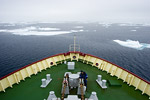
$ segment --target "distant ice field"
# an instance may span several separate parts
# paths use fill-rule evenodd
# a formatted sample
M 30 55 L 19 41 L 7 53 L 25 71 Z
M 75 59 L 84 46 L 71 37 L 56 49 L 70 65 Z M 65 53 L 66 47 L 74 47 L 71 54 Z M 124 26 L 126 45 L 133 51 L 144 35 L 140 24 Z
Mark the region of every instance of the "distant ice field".
M 39 27 L 30 26 L 30 27 L 21 28 L 17 29 L 10 29 L 12 30 L 8 29 L 4 29 L 0 30 L 0 32 L 7 32 L 11 33 L 15 35 L 30 35 L 37 36 L 35 35 L 46 36 L 55 35 L 66 34 L 75 32 L 84 31 L 82 30 L 76 30 L 62 31 L 61 29 L 57 28 L 43 27 L 45 28 L 41 27 L 43 28 Z

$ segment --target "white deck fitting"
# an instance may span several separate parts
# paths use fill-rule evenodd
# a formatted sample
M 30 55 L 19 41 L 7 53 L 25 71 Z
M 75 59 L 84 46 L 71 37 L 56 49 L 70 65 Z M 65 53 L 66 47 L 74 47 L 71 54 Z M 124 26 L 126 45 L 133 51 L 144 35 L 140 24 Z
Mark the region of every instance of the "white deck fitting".
M 80 84 L 78 87 L 77 94 L 80 95 L 81 95 L 81 89 Z M 83 93 L 85 96 L 86 87 L 87 86 L 83 86 Z
M 67 64 L 67 61 L 64 61 L 64 64 Z
M 42 79 L 42 83 L 41 87 L 44 88 L 50 83 L 52 79 L 50 78 L 50 74 L 48 74 L 46 75 L 47 81 L 46 79 Z
M 78 79 L 79 77 L 79 75 L 77 74 L 71 74 L 69 77 L 73 79 Z
M 90 98 L 88 99 L 97 100 L 98 100 L 98 98 L 96 94 L 96 92 L 92 92 Z
M 64 94 L 69 94 L 69 90 L 68 81 L 65 77 L 62 84 L 62 88 L 61 93 L 62 95 L 64 91 Z M 65 92 L 64 90 L 64 83 L 68 83 L 66 85 Z
M 44 88 L 50 83 L 52 79 L 48 80 L 46 80 L 46 84 L 44 86 L 42 83 L 41 87 Z
M 78 87 L 79 80 L 77 79 L 79 79 L 79 75 L 77 74 L 70 74 L 69 77 L 69 83 L 70 87 L 74 88 L 73 87 L 75 88 Z
M 47 100 L 54 100 L 52 99 L 57 100 L 57 98 L 54 91 L 51 91 L 50 90 L 49 95 Z
M 63 100 L 82 100 L 80 99 L 79 99 L 77 95 L 68 95 L 68 97 Z
M 98 79 L 95 81 L 100 85 L 102 89 L 106 89 L 107 87 L 108 86 L 103 86 L 102 83 L 102 81 L 98 81 Z
M 79 76 L 81 72 L 77 72 L 77 73 Z
M 75 62 L 68 62 L 68 70 L 74 70 L 75 67 L 73 66 L 75 66 Z
M 50 99 L 53 100 L 62 100 L 59 98 L 52 98 L 54 99 Z
M 102 77 L 101 75 L 97 75 L 98 77 L 98 81 L 101 81 Z

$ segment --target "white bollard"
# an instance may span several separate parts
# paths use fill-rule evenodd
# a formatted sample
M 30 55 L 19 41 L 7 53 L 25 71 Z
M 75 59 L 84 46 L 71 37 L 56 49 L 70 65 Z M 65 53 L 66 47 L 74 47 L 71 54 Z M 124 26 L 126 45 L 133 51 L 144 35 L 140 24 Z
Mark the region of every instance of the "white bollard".
M 106 86 L 106 80 L 102 80 L 102 85 L 103 87 Z
M 95 96 L 96 96 L 96 92 L 92 92 L 92 95 Z
M 54 100 L 52 99 L 57 98 L 54 91 L 50 91 L 49 94 L 49 96 L 47 100 Z
M 42 79 L 42 85 L 45 86 L 46 84 L 46 79 Z
M 55 93 L 54 91 L 50 91 L 49 94 L 52 96 L 50 97 L 56 98 Z
M 48 81 L 49 79 L 50 81 L 50 74 L 48 74 L 46 76 Z
M 64 60 L 64 64 L 67 64 L 66 60 L 65 62 Z
M 98 75 L 98 81 L 101 81 L 102 77 L 101 75 Z
M 90 98 L 88 99 L 97 100 L 98 100 L 98 98 L 96 94 L 96 92 L 92 92 Z
M 54 91 L 50 91 L 50 93 L 49 91 L 50 95 L 54 95 Z

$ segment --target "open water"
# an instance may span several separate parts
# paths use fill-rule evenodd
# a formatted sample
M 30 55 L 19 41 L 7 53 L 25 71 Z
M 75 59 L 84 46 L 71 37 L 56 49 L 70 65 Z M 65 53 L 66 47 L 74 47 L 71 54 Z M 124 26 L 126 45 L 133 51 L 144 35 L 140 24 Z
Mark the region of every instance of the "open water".
M 0 23 L 0 78 L 26 65 L 49 56 L 60 53 L 64 53 L 69 51 L 69 44 L 73 44 L 73 37 L 75 34 L 77 38 L 76 43 L 80 44 L 81 48 L 81 52 L 91 54 L 102 58 L 112 62 L 128 70 L 149 81 L 150 81 L 150 25 L 146 24 L 128 24 L 112 23 L 110 24 L 94 22 L 90 23 L 68 22 L 70 23 L 20 23 L 16 24 L 12 23 Z

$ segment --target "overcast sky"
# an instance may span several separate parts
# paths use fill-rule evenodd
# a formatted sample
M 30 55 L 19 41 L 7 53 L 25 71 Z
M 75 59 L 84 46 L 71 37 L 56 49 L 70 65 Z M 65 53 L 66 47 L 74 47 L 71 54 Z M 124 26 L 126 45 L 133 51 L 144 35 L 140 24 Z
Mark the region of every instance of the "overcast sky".
M 150 23 L 150 0 L 0 0 L 0 21 L 3 22 L 7 22 L 28 21 L 51 21 L 55 22 L 60 21 L 89 21 L 110 22 L 130 22 L 141 23 L 145 22 Z

